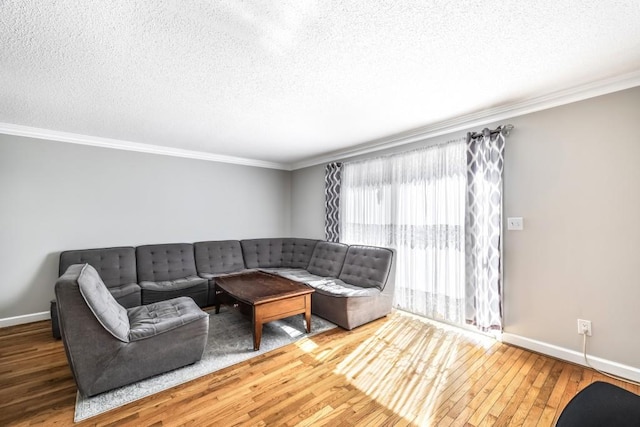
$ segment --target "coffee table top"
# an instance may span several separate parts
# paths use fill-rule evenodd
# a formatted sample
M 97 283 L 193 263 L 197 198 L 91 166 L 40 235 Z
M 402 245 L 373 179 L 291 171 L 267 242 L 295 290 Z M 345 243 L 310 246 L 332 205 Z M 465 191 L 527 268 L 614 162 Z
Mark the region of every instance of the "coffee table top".
M 252 305 L 256 305 L 285 298 L 313 293 L 314 289 L 308 286 L 289 279 L 262 271 L 253 271 L 249 272 L 236 274 L 219 277 L 215 279 L 216 286 L 228 294 L 239 300 Z

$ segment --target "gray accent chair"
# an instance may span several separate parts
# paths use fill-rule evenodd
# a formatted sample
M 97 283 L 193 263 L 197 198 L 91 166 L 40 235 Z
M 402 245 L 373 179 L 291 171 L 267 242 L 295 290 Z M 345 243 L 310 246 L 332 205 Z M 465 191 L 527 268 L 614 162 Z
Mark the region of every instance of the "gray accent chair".
M 164 244 L 140 246 L 136 248 L 137 271 L 139 284 L 142 289 L 142 304 L 147 304 L 183 296 L 191 297 L 199 307 L 206 307 L 208 300 L 208 291 L 209 287 L 207 279 L 199 277 L 196 268 L 193 245 L 186 243 L 176 243 L 174 244 Z
M 244 262 L 241 245 L 239 241 L 235 240 L 225 240 L 223 241 L 206 241 L 194 243 L 195 257 L 196 268 L 200 277 L 207 279 L 209 282 L 208 305 L 211 306 L 215 304 L 215 278 L 227 274 L 240 272 L 246 269 Z
M 121 306 L 107 289 L 96 270 L 90 264 L 77 264 L 69 267 L 56 282 L 55 291 L 63 343 L 68 361 L 79 392 L 86 396 L 91 396 L 193 363 L 201 359 L 207 342 L 209 319 L 208 315 L 197 306 L 192 299 L 185 297 L 127 309 Z
M 137 282 L 135 247 L 113 247 L 106 248 L 63 251 L 60 255 L 58 276 L 62 275 L 71 265 L 87 263 L 94 267 L 117 302 L 125 308 L 135 307 L 141 305 L 141 289 Z M 50 310 L 52 321 L 52 333 L 55 338 L 60 338 L 60 334 L 57 315 L 56 301 L 52 300 Z

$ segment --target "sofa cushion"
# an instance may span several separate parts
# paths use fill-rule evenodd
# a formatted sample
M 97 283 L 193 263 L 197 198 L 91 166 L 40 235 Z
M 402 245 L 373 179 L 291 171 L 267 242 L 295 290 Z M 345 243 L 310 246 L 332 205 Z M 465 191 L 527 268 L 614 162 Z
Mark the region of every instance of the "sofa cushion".
M 227 273 L 220 273 L 216 274 L 210 273 L 201 273 L 199 276 L 206 279 L 210 281 L 218 277 L 223 277 L 225 276 L 237 274 L 250 272 L 253 271 L 257 271 L 254 269 L 245 269 L 241 270 Z M 270 269 L 264 269 L 267 270 L 272 270 Z
M 207 306 L 208 302 L 210 284 L 208 279 L 202 278 L 195 276 L 191 276 L 181 279 L 177 279 L 172 281 L 150 282 L 141 282 L 142 292 L 142 302 L 144 305 L 186 296 L 191 298 L 198 306 L 203 307 Z
M 374 297 L 380 295 L 381 291 L 376 288 L 364 288 L 346 283 L 339 279 L 333 279 L 315 284 L 309 284 L 319 293 L 336 297 Z
M 108 288 L 110 292 L 114 297 L 120 305 L 121 305 L 125 308 L 135 307 L 141 305 L 141 290 L 140 286 L 136 283 L 130 283 L 119 286 L 114 286 Z
M 139 284 L 143 290 L 164 291 L 171 291 L 187 289 L 199 285 L 208 283 L 207 279 L 195 275 L 193 276 L 188 276 L 180 279 L 161 281 L 144 281 Z
M 282 240 L 282 260 L 281 267 L 286 268 L 301 268 L 306 269 L 308 266 L 312 255 L 318 240 L 311 239 L 291 238 L 286 238 Z
M 324 241 L 321 241 L 316 244 L 308 266 L 306 269 L 311 273 L 319 276 L 338 277 L 342 268 L 347 251 L 348 246 L 344 244 Z
M 361 287 L 368 288 L 376 288 L 380 290 L 384 289 L 391 266 L 393 253 L 390 249 L 378 247 L 353 245 L 348 248 L 348 249 L 341 272 L 338 278 L 347 283 Z
M 306 284 L 314 288 L 317 292 L 337 297 L 352 297 L 375 296 L 380 294 L 380 290 L 373 288 L 364 288 L 348 284 L 339 279 L 314 275 L 303 269 L 290 269 L 288 270 L 282 269 L 274 271 L 274 273 L 291 280 Z
M 197 275 L 195 263 L 193 245 L 185 243 L 179 243 L 175 244 L 166 244 L 139 246 L 136 250 L 138 280 L 141 282 L 146 281 L 169 281 Z
M 190 297 L 181 297 L 170 300 L 153 303 L 148 305 L 131 308 L 127 310 L 130 326 L 129 337 L 130 341 L 136 341 L 154 336 L 171 330 L 186 324 L 208 316 L 208 314 L 200 309 Z
M 241 240 L 241 244 L 244 261 L 247 268 L 274 268 L 281 267 L 283 262 L 282 249 L 283 239 L 279 238 L 266 238 L 262 239 L 257 239 Z
M 105 284 L 109 288 L 126 284 L 137 283 L 137 279 L 135 249 L 132 247 L 114 247 L 110 248 L 105 248 L 65 251 L 60 254 L 59 267 L 59 277 L 67 270 L 70 265 L 87 263 L 94 267 Z
M 109 333 L 122 342 L 129 342 L 129 320 L 126 309 L 119 304 L 108 290 L 95 269 L 90 264 L 85 264 L 80 273 L 77 280 L 80 292 L 91 311 L 99 322 Z
M 307 285 L 314 286 L 319 283 L 324 282 L 332 279 L 330 278 L 316 275 L 309 272 L 303 269 L 269 269 L 265 271 L 273 273 L 291 280 L 307 284 Z
M 198 242 L 194 243 L 195 258 L 196 268 L 199 275 L 204 278 L 203 273 L 217 274 L 234 272 L 243 270 L 245 268 L 241 245 L 239 241 L 235 240 L 227 240 L 223 241 L 212 241 Z

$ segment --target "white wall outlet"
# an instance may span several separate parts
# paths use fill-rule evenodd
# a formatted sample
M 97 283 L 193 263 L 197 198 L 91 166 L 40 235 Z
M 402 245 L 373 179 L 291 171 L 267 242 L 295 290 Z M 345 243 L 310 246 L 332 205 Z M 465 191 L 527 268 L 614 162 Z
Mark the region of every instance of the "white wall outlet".
M 507 229 L 510 230 L 516 230 L 518 231 L 523 230 L 523 218 L 521 217 L 509 217 L 507 220 Z
M 578 334 L 582 335 L 586 334 L 588 336 L 592 336 L 591 321 L 589 320 L 578 319 L 577 322 L 578 330 Z

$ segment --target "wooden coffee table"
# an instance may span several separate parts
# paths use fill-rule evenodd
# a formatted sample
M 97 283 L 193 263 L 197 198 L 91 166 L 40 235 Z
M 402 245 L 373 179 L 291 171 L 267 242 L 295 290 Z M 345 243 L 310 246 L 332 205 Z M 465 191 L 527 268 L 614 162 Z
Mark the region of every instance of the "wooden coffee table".
M 262 324 L 298 314 L 303 314 L 306 321 L 306 333 L 311 332 L 311 294 L 315 291 L 306 285 L 272 274 L 261 271 L 254 271 L 236 274 L 216 278 L 215 283 L 216 294 L 222 293 L 216 296 L 215 313 L 219 313 L 221 301 L 221 296 L 225 294 L 234 299 L 251 307 L 253 331 L 254 350 L 259 350 L 262 332 Z

